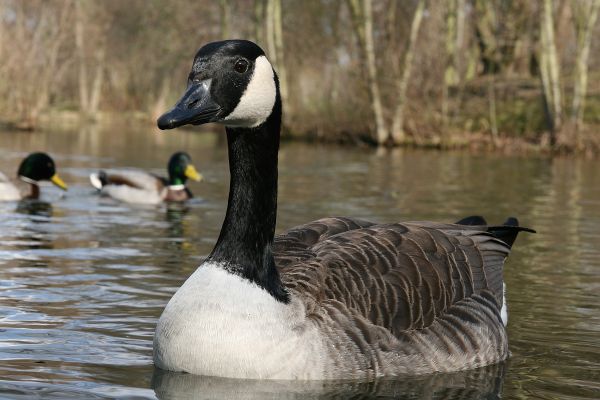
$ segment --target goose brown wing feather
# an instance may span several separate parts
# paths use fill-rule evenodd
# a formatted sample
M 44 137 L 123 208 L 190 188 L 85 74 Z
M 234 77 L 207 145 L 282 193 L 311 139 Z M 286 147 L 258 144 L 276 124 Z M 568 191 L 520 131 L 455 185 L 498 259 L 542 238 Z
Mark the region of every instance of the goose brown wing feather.
M 495 301 L 498 314 L 502 303 L 502 265 L 509 251 L 508 245 L 478 227 L 423 222 L 412 222 L 392 224 L 375 224 L 367 221 L 344 218 L 326 218 L 295 228 L 275 238 L 274 249 L 276 262 L 286 287 L 304 297 L 307 304 L 337 305 L 377 326 L 388 328 L 397 338 L 406 330 L 427 328 L 439 317 L 444 316 L 453 305 L 460 304 L 472 297 L 488 293 Z
M 311 222 L 291 229 L 284 234 L 276 237 L 274 244 L 274 251 L 278 267 L 282 267 L 296 262 L 314 257 L 313 246 L 337 234 L 374 225 L 374 223 L 368 221 L 343 217 L 330 217 Z

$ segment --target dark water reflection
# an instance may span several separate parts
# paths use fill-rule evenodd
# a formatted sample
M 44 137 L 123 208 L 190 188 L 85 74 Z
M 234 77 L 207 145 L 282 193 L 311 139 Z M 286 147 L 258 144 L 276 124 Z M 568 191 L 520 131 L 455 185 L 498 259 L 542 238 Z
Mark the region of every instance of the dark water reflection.
M 280 154 L 279 230 L 327 215 L 351 215 L 381 221 L 430 219 L 449 222 L 470 214 L 482 214 L 496 223 L 513 214 L 540 233 L 520 237 L 507 267 L 511 360 L 506 364 L 455 374 L 391 379 L 368 383 L 308 383 L 241 381 L 154 372 L 151 362 L 152 336 L 157 317 L 173 292 L 209 252 L 217 236 L 225 210 L 228 185 L 228 168 L 225 150 L 213 135 L 188 133 L 162 134 L 130 128 L 111 132 L 90 128 L 78 132 L 28 133 L 0 133 L 0 170 L 11 176 L 27 151 L 48 150 L 54 157 L 62 177 L 71 185 L 66 195 L 52 187 L 45 187 L 42 202 L 0 203 L 0 398 L 215 398 L 400 398 L 415 399 L 538 398 L 551 399 L 600 398 L 600 163 L 596 161 L 410 151 L 379 152 L 363 149 L 284 144 Z M 197 197 L 187 204 L 154 207 L 125 205 L 96 197 L 86 181 L 89 173 L 103 166 L 132 166 L 163 173 L 169 154 L 182 148 L 189 151 L 206 181 L 191 186 Z
M 246 380 L 237 380 L 199 376 L 156 370 L 151 385 L 160 400 L 223 399 L 251 400 L 266 399 L 348 399 L 352 398 L 371 399 L 470 399 L 501 399 L 502 393 L 505 363 L 480 369 L 451 374 L 440 374 L 417 377 L 403 377 L 391 379 L 382 379 L 372 382 L 354 382 L 350 381 L 332 382 L 301 382 Z

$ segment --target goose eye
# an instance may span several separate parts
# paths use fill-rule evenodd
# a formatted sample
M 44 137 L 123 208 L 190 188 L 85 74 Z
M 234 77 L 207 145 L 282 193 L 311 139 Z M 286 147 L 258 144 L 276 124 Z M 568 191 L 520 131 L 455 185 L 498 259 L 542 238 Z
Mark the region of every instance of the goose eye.
M 241 60 L 237 60 L 234 66 L 235 71 L 239 73 L 243 73 L 247 72 L 249 66 L 248 61 L 247 61 L 243 59 L 239 59 Z

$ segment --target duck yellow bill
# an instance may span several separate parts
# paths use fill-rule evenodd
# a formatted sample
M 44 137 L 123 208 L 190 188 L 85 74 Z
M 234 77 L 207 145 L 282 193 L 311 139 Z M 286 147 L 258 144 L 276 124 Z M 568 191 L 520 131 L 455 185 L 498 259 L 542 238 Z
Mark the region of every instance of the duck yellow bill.
M 55 174 L 50 179 L 53 184 L 64 190 L 67 190 L 67 186 L 61 178 L 56 174 Z
M 185 176 L 190 179 L 197 181 L 201 181 L 203 178 L 202 176 L 196 169 L 193 165 L 189 164 L 186 168 L 184 172 Z

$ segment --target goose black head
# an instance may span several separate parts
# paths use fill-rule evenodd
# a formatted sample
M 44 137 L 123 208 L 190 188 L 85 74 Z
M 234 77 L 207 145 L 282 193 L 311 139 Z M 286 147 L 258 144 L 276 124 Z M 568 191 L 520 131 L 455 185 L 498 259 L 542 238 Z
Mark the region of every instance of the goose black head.
M 188 178 L 199 182 L 202 178 L 192 163 L 191 158 L 186 152 L 176 152 L 171 157 L 168 163 L 169 184 L 173 185 L 180 184 L 184 184 Z
M 37 152 L 29 155 L 21 162 L 17 174 L 20 179 L 29 183 L 36 184 L 40 181 L 49 180 L 55 185 L 64 190 L 67 190 L 67 186 L 61 178 L 56 173 L 56 169 L 55 164 L 51 157 L 45 153 Z
M 271 114 L 277 98 L 277 78 L 272 66 L 261 48 L 252 42 L 244 40 L 229 40 L 206 44 L 196 54 L 188 80 L 187 90 L 173 108 L 159 118 L 157 122 L 160 129 L 171 129 L 188 124 L 198 125 L 211 122 L 218 122 L 231 127 L 254 128 L 264 123 Z

